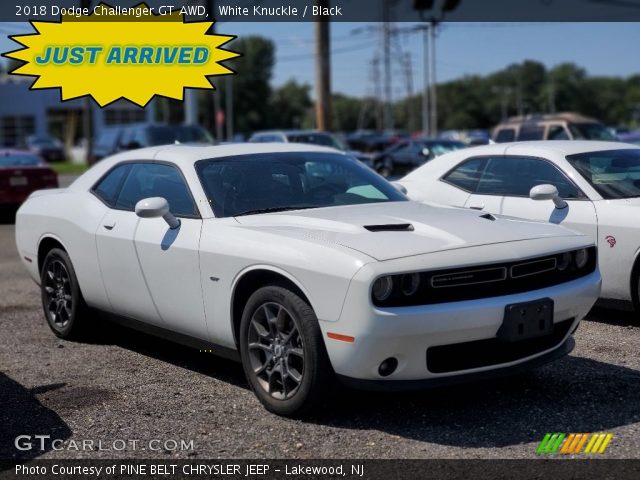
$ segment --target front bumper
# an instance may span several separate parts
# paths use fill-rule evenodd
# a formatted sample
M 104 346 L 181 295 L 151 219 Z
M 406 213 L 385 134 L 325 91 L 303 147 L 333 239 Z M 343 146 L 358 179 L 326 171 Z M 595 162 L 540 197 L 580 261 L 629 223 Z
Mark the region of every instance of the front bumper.
M 575 348 L 575 339 L 570 335 L 560 346 L 544 354 L 505 367 L 450 376 L 441 376 L 416 380 L 364 380 L 338 375 L 339 381 L 346 386 L 362 390 L 377 391 L 415 391 L 474 382 L 514 375 L 528 371 L 568 355 Z
M 351 384 L 356 380 L 380 382 L 383 388 L 393 388 L 401 382 L 423 381 L 429 384 L 437 384 L 446 378 L 448 384 L 454 376 L 463 381 L 477 375 L 495 374 L 497 370 L 531 366 L 534 360 L 545 362 L 568 353 L 569 337 L 594 304 L 600 293 L 601 281 L 599 271 L 573 281 L 547 288 L 516 294 L 475 300 L 407 307 L 383 308 L 374 307 L 371 303 L 366 307 L 355 299 L 370 298 L 363 285 L 351 285 L 339 322 L 320 322 L 328 353 L 336 374 Z M 554 329 L 562 323 L 564 328 L 556 343 L 547 345 L 533 352 L 529 349 L 523 356 L 511 361 L 486 365 L 480 367 L 436 373 L 429 370 L 427 362 L 427 350 L 432 347 L 494 339 L 503 321 L 505 308 L 509 304 L 528 302 L 550 297 L 554 303 Z M 392 374 L 384 377 L 379 374 L 379 366 L 386 358 L 397 358 L 398 366 Z M 328 338 L 328 332 L 354 337 L 351 343 Z M 475 353 L 469 349 L 470 356 Z

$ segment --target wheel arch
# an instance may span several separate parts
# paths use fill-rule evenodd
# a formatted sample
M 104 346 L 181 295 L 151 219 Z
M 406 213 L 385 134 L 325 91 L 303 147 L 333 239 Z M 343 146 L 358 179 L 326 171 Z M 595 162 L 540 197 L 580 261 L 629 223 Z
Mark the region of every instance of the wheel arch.
M 62 241 L 56 236 L 52 234 L 44 234 L 40 239 L 38 243 L 37 253 L 37 257 L 38 273 L 42 271 L 44 260 L 47 254 L 54 248 L 59 248 L 68 253 L 69 253 L 67 249 L 64 245 Z
M 232 292 L 230 306 L 231 309 L 230 314 L 233 337 L 236 347 L 239 348 L 239 337 L 240 325 L 244 306 L 253 292 L 266 285 L 277 284 L 285 286 L 289 288 L 304 300 L 315 310 L 308 294 L 300 282 L 290 273 L 276 267 L 259 265 L 251 267 L 240 273 L 236 278 L 232 286 Z
M 639 310 L 640 308 L 640 301 L 638 288 L 640 279 L 640 248 L 634 254 L 633 266 L 632 266 L 629 280 L 630 294 L 631 299 L 634 309 Z

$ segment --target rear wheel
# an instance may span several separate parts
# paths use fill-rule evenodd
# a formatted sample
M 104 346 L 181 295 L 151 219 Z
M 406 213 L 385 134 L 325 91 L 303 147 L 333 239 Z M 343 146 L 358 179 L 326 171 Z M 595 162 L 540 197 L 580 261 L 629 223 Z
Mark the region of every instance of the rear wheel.
M 41 273 L 41 296 L 45 317 L 50 328 L 56 336 L 66 339 L 77 339 L 84 336 L 87 332 L 86 324 L 87 320 L 86 316 L 88 308 L 81 294 L 74 268 L 68 255 L 64 250 L 55 247 L 45 257 Z
M 299 416 L 311 411 L 313 407 L 327 398 L 334 376 L 326 351 L 316 316 L 309 304 L 298 295 L 286 287 L 273 285 L 260 288 L 250 297 L 243 312 L 240 331 L 240 351 L 244 370 L 251 387 L 258 398 L 268 410 L 279 415 L 290 416 Z

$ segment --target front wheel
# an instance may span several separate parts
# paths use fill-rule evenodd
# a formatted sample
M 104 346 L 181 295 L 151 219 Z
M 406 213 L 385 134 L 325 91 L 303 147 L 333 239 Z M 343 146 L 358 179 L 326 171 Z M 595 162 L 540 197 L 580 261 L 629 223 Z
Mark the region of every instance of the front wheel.
M 334 376 L 323 341 L 317 318 L 310 305 L 297 294 L 285 287 L 272 285 L 258 289 L 249 299 L 243 313 L 240 331 L 240 350 L 243 367 L 248 380 L 254 392 L 263 405 L 271 412 L 285 416 L 300 416 L 310 411 L 319 403 L 327 398 Z
M 72 263 L 67 253 L 63 249 L 54 248 L 45 257 L 41 273 L 41 293 L 43 309 L 48 325 L 56 336 L 65 339 L 77 339 L 83 337 L 86 333 L 87 312 L 88 308 L 82 296 Z

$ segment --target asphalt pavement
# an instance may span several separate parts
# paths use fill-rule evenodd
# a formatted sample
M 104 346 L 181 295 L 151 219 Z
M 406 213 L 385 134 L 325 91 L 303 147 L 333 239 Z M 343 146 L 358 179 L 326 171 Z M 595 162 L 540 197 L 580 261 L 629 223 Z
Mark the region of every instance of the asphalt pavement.
M 332 407 L 305 421 L 283 419 L 265 411 L 249 389 L 239 364 L 114 325 L 104 323 L 94 343 L 75 343 L 57 339 L 48 328 L 42 315 L 38 288 L 25 274 L 14 246 L 14 227 L 9 217 L 0 226 L 0 441 L 0 458 L 440 458 L 534 458 L 537 445 L 547 432 L 610 432 L 614 437 L 602 458 L 640 458 L 640 329 L 632 313 L 596 307 L 576 332 L 577 349 L 568 357 L 522 376 L 412 394 L 374 394 L 340 390 Z M 13 442 L 18 435 L 32 435 L 33 448 L 18 451 Z M 59 440 L 56 450 L 47 439 L 42 450 L 33 435 L 46 435 Z

